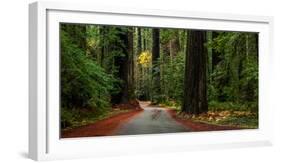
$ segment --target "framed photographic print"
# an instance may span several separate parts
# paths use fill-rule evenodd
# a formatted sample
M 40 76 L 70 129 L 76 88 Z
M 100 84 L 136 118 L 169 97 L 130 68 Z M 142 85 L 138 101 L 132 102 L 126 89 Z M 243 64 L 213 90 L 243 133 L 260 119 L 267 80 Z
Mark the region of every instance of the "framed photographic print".
M 268 102 L 272 63 L 271 49 L 272 33 L 272 18 L 263 16 L 252 16 L 179 11 L 169 11 L 99 6 L 92 4 L 82 4 L 43 2 L 30 3 L 29 16 L 30 20 L 29 35 L 29 95 L 29 157 L 35 160 L 65 159 L 70 158 L 107 156 L 138 153 L 165 152 L 181 150 L 187 150 L 267 145 L 272 144 L 272 107 Z

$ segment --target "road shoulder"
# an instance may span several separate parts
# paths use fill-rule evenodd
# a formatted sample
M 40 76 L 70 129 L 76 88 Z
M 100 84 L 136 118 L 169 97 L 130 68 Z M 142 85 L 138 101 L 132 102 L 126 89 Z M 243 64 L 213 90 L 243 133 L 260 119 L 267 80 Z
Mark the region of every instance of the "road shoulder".
M 142 109 L 137 109 L 126 112 L 118 114 L 96 122 L 94 123 L 83 126 L 77 128 L 71 129 L 64 131 L 62 131 L 62 138 L 67 138 L 84 137 L 103 136 L 107 136 L 114 135 L 115 130 L 122 124 L 128 121 L 132 118 L 137 115 L 143 111 Z
M 242 129 L 244 128 L 240 128 L 232 126 L 225 126 L 209 124 L 201 122 L 195 122 L 189 119 L 184 119 L 179 117 L 177 114 L 176 110 L 168 109 L 167 111 L 171 116 L 174 119 L 178 122 L 182 124 L 188 128 L 190 128 L 192 132 L 205 131 L 211 131 L 228 130 L 235 130 Z

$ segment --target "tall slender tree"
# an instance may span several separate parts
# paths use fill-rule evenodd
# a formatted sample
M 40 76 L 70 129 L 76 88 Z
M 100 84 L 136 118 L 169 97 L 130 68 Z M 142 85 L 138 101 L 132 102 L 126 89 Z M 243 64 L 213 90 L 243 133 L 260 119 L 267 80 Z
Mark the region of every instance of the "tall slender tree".
M 257 65 L 259 61 L 259 34 L 257 34 L 259 33 L 255 34 L 255 48 L 257 56 L 256 55 L 257 59 Z
M 212 47 L 212 67 L 211 67 L 213 71 L 215 68 L 221 60 L 219 56 L 220 56 L 220 53 L 216 49 Z M 210 32 L 212 33 L 212 40 L 214 40 L 219 36 L 219 32 L 215 31 Z
M 207 72 L 208 83 L 210 84 L 212 83 L 212 79 L 211 76 L 213 72 L 212 61 L 212 54 L 213 50 L 211 46 L 208 46 L 207 49 L 207 70 L 208 74 Z M 211 43 L 212 39 L 212 31 L 207 31 L 206 36 L 207 42 L 210 43 Z
M 169 42 L 170 46 L 169 44 L 170 53 L 170 56 L 173 57 L 177 55 L 180 50 L 180 45 L 179 34 L 179 30 L 175 31 L 174 32 L 174 36 Z
M 208 111 L 207 97 L 206 80 L 206 49 L 204 45 L 206 41 L 206 31 L 199 31 L 193 30 L 189 32 L 187 47 L 188 49 L 186 55 L 185 75 L 184 84 L 184 96 L 182 106 L 182 111 L 191 114 L 199 114 Z
M 135 65 L 136 67 L 136 74 L 135 72 L 136 78 L 137 80 L 135 82 L 137 91 L 138 90 L 142 90 L 141 88 L 143 85 L 143 69 L 141 65 L 137 64 Z M 137 43 L 136 52 L 136 59 L 137 57 L 137 60 L 140 55 L 142 51 L 142 31 L 140 27 L 137 27 L 136 32 Z M 139 99 L 143 100 L 143 94 L 139 93 L 138 96 Z
M 100 59 L 100 63 L 102 67 L 103 67 L 106 50 L 107 47 L 106 42 L 106 31 L 107 33 L 106 29 L 107 30 L 106 26 L 102 26 L 99 28 L 100 32 L 99 30 L 100 34 L 100 42 L 101 46 L 100 49 L 101 47 L 100 51 L 101 49 Z
M 122 53 L 114 57 L 114 63 L 117 68 L 117 71 L 116 76 L 121 79 L 121 83 L 119 84 L 120 90 L 118 94 L 116 94 L 112 95 L 112 102 L 115 104 L 123 103 L 127 103 L 131 100 L 135 98 L 132 83 L 131 74 L 133 63 L 132 64 L 133 48 L 133 36 L 132 31 L 131 29 L 127 29 L 117 28 L 119 40 L 116 43 L 117 48 L 122 48 L 118 50 Z
M 142 49 L 142 37 L 141 28 L 139 27 L 137 27 L 137 54 L 139 55 L 141 53 Z
M 134 69 L 135 68 L 134 65 L 135 65 L 134 60 L 134 40 L 133 33 L 134 29 L 135 28 L 132 27 L 128 28 L 128 50 L 128 56 L 129 54 L 128 61 L 128 80 L 128 95 L 129 100 L 135 99 L 135 95 L 134 90 L 135 90 Z
M 152 97 L 152 102 L 155 103 L 159 103 L 161 90 L 160 85 L 160 66 L 158 62 L 159 61 L 160 53 L 160 30 L 157 28 L 153 28 L 152 33 L 152 41 L 153 39 L 152 48 L 152 79 L 153 81 L 152 86 L 153 84 L 152 92 L 153 90 Z

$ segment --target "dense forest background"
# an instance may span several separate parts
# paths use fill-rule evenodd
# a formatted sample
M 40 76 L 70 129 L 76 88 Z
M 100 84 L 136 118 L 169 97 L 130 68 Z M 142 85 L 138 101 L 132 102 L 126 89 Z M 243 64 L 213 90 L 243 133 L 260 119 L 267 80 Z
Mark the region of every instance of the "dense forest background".
M 156 105 L 162 105 L 179 110 L 179 112 L 197 116 L 218 111 L 227 114 L 237 113 L 233 117 L 220 122 L 225 123 L 230 122 L 236 124 L 247 124 L 251 127 L 257 127 L 258 123 L 258 34 L 246 32 L 206 31 L 180 29 L 151 28 L 98 25 L 66 24 L 62 23 L 60 27 L 61 77 L 61 128 L 65 128 L 88 123 L 88 121 L 101 118 L 109 112 L 114 105 L 125 104 L 133 104 L 139 101 L 150 101 Z M 206 121 L 213 121 L 208 116 Z

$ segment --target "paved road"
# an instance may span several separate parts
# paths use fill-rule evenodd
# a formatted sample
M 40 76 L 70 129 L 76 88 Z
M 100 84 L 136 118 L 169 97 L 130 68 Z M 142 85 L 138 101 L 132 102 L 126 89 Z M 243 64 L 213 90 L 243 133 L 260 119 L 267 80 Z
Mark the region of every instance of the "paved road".
M 175 121 L 169 114 L 165 108 L 159 107 L 150 106 L 146 104 L 142 103 L 141 104 L 141 105 L 144 110 L 144 111 L 137 115 L 127 122 L 119 127 L 116 131 L 116 135 L 126 135 L 147 134 L 168 133 L 182 132 L 186 132 L 190 131 L 190 130 L 181 124 Z

